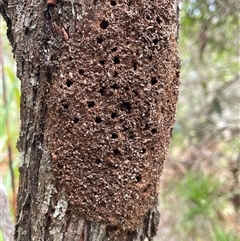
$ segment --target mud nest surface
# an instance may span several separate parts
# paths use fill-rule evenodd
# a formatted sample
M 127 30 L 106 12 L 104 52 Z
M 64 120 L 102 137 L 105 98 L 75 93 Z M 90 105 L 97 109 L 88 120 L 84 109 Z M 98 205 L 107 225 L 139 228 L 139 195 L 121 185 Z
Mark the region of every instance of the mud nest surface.
M 77 17 L 71 20 L 72 6 L 61 5 L 61 16 L 64 21 L 69 18 L 69 25 L 74 26 L 74 34 L 69 31 L 69 38 L 67 42 L 62 41 L 60 58 L 54 61 L 58 67 L 50 89 L 49 114 L 50 118 L 49 127 L 49 140 L 52 157 L 53 168 L 56 172 L 56 178 L 60 185 L 64 186 L 71 204 L 82 215 L 88 219 L 94 221 L 103 222 L 130 230 L 136 228 L 157 199 L 158 184 L 170 138 L 174 120 L 178 92 L 179 64 L 176 48 L 177 44 L 176 37 L 177 20 L 172 1 L 119 1 L 115 0 L 89 4 L 84 6 L 77 6 L 74 13 Z

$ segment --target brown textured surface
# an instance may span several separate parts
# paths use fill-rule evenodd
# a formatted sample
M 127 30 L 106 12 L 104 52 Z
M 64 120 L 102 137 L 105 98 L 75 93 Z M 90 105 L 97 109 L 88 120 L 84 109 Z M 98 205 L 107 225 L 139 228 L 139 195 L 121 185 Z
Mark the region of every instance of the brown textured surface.
M 134 229 L 141 222 L 143 217 L 157 199 L 157 188 L 173 126 L 178 92 L 179 60 L 177 56 L 176 27 L 177 20 L 173 7 L 173 1 L 120 1 L 116 0 L 87 5 L 83 6 L 91 8 L 86 16 L 78 17 L 85 12 L 76 13 L 75 34 L 69 34 L 69 39 L 62 44 L 61 58 L 57 60 L 59 68 L 53 75 L 50 91 L 49 112 L 50 118 L 48 139 L 50 144 L 53 165 L 59 184 L 65 186 L 72 207 L 79 210 L 80 214 L 93 221 L 100 221 L 130 230 Z M 63 7 L 60 13 L 64 16 L 68 14 Z

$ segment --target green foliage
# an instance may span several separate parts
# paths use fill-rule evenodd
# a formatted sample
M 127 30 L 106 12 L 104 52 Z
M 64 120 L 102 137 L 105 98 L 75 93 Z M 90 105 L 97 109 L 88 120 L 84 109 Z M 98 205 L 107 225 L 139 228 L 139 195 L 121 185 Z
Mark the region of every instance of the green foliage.
M 240 239 L 239 235 L 236 235 L 230 231 L 223 231 L 222 227 L 221 227 L 217 225 L 215 226 L 213 232 L 214 230 L 214 240 L 219 241 L 239 241 Z
M 19 156 L 18 152 L 16 148 L 16 144 L 19 132 L 20 124 L 19 116 L 20 108 L 20 81 L 17 79 L 15 71 L 16 69 L 16 65 L 11 53 L 11 48 L 5 35 L 6 29 L 5 21 L 4 23 L 1 17 L 0 21 L 1 27 L 0 38 L 1 36 L 0 47 L 0 57 L 1 83 L 0 94 L 1 98 L 0 107 L 1 112 L 0 125 L 0 148 L 1 154 L 0 167 L 2 171 L 3 179 L 4 184 L 8 193 L 11 206 L 12 215 L 15 216 L 15 201 L 19 175 L 18 170 Z
M 180 183 L 178 192 L 181 197 L 185 199 L 185 201 L 189 208 L 185 214 L 185 218 L 184 222 L 188 223 L 191 219 L 191 223 L 195 219 L 200 215 L 211 217 L 215 217 L 217 213 L 215 207 L 218 206 L 219 199 L 218 196 L 218 191 L 220 186 L 220 182 L 216 178 L 210 177 L 201 173 L 197 171 L 190 171 L 185 173 L 185 177 L 182 183 Z
M 240 121 L 239 68 L 239 38 L 238 30 L 240 5 L 236 1 L 194 0 L 187 0 L 182 2 L 180 35 L 179 44 L 179 50 L 182 61 L 180 93 L 175 128 L 170 148 L 169 157 L 165 164 L 165 169 L 162 179 L 162 211 L 164 224 L 164 212 L 169 209 L 173 215 L 167 216 L 167 222 L 174 226 L 165 236 L 165 240 L 174 240 L 235 241 L 239 240 L 237 236 L 239 229 L 237 221 L 239 207 L 231 201 L 231 197 L 239 193 L 239 188 L 240 142 L 240 129 L 239 125 Z M 163 231 L 165 226 L 160 227 Z
M 0 241 L 4 241 L 1 229 L 0 230 Z

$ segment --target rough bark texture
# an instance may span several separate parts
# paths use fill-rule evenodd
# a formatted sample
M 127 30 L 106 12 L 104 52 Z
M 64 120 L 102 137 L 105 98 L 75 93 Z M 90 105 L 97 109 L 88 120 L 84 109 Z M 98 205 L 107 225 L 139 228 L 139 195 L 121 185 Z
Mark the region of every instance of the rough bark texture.
M 15 233 L 15 240 L 68 240 L 93 241 L 116 240 L 142 241 L 151 240 L 155 235 L 159 220 L 158 203 L 158 192 L 159 180 L 174 121 L 178 91 L 180 66 L 177 54 L 178 20 L 178 0 L 158 1 L 144 0 L 140 1 L 130 0 L 103 0 L 29 1 L 5 0 L 0 2 L 1 12 L 8 25 L 8 34 L 17 63 L 17 72 L 21 82 L 21 131 L 18 145 L 22 158 L 22 164 L 20 168 L 20 183 L 18 195 L 18 212 Z

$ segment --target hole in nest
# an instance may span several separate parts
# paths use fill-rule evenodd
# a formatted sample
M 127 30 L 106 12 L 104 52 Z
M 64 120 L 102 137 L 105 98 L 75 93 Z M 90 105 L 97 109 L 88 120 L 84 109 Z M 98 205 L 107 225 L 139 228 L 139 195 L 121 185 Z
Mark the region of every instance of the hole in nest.
M 151 80 L 151 84 L 154 85 L 158 82 L 156 78 L 154 76 Z
M 104 60 L 100 60 L 99 63 L 100 65 L 104 65 L 105 63 L 105 61 Z
M 120 59 L 119 58 L 115 56 L 113 59 L 114 64 L 119 64 L 120 63 Z
M 116 6 L 117 2 L 116 4 L 116 1 L 112 0 L 110 3 L 111 6 Z
M 102 96 L 105 95 L 106 91 L 106 88 L 104 87 L 100 89 L 99 92 Z
M 122 153 L 118 150 L 120 149 L 114 149 L 114 151 L 113 151 L 115 155 L 120 155 Z
M 111 138 L 116 139 L 118 138 L 118 134 L 114 133 L 112 133 Z
M 69 88 L 73 83 L 72 81 L 68 79 L 66 82 L 66 84 Z
M 136 90 L 132 90 L 133 93 L 137 96 L 138 96 L 138 92 Z
M 151 62 L 152 59 L 152 56 L 151 54 L 148 58 Z
M 79 118 L 75 117 L 77 118 L 74 118 L 73 122 L 75 123 L 75 124 L 79 122 Z
M 147 122 L 144 127 L 144 130 L 149 130 L 150 126 Z
M 58 162 L 57 167 L 60 169 L 64 168 L 63 167 L 63 165 L 59 163 Z
M 130 132 L 129 137 L 131 139 L 135 139 L 136 135 L 132 132 Z
M 129 4 L 129 6 L 134 5 L 135 0 L 129 0 L 128 6 Z
M 25 35 L 28 35 L 29 31 L 29 28 L 27 26 L 25 29 Z
M 146 19 L 149 20 L 151 19 L 150 15 L 146 15 Z
M 83 69 L 79 69 L 79 71 L 78 71 L 80 75 L 84 75 L 84 70 Z
M 93 106 L 95 105 L 94 101 L 87 101 L 87 104 L 89 108 L 95 107 Z
M 114 113 L 111 113 L 111 118 L 113 119 L 117 117 L 117 113 L 116 112 L 112 112 Z
M 101 159 L 97 158 L 95 161 L 96 164 L 100 164 L 102 162 Z
M 156 20 L 159 25 L 160 25 L 161 21 L 159 17 L 157 17 Z
M 116 52 L 117 51 L 117 47 L 115 47 L 111 49 L 112 52 Z
M 102 43 L 103 41 L 104 40 L 100 37 L 97 38 L 97 43 Z
M 69 107 L 69 105 L 68 104 L 64 104 L 62 105 L 64 109 L 68 109 Z
M 50 82 L 52 78 L 52 73 L 49 71 L 47 71 L 46 76 L 48 82 Z
M 157 131 L 154 127 L 151 131 L 153 134 L 157 133 Z
M 96 117 L 95 120 L 96 123 L 101 123 L 103 120 L 102 121 L 101 117 Z
M 106 20 L 102 20 L 101 24 L 100 22 L 100 27 L 101 29 L 105 29 L 109 26 L 109 22 Z
M 141 151 L 142 154 L 145 154 L 146 153 L 146 149 L 144 147 Z
M 132 64 L 134 70 L 137 70 L 137 62 L 135 60 Z
M 136 175 L 136 182 L 141 182 L 142 178 L 140 174 Z
M 117 84 L 116 83 L 112 85 L 109 87 L 113 89 L 118 89 L 119 88 Z
M 130 112 L 131 110 L 131 106 L 130 102 L 123 102 L 120 107 L 121 110 L 123 111 Z
M 117 77 L 118 76 L 118 72 L 116 71 L 114 71 L 113 76 L 113 77 Z
M 158 39 L 154 39 L 153 41 L 154 45 L 157 45 L 158 41 Z

